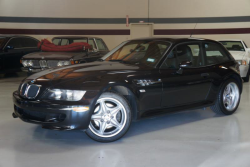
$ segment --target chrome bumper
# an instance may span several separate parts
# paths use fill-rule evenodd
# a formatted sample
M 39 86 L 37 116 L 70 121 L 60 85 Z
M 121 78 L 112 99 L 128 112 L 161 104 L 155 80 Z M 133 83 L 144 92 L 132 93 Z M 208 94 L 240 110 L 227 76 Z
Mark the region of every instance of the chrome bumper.
M 28 67 L 23 67 L 20 69 L 24 72 L 30 73 L 34 73 L 42 71 L 47 69 L 49 68 L 42 68 Z
M 241 77 L 246 77 L 248 74 L 249 69 L 249 65 L 240 65 L 239 69 L 240 67 L 240 73 Z

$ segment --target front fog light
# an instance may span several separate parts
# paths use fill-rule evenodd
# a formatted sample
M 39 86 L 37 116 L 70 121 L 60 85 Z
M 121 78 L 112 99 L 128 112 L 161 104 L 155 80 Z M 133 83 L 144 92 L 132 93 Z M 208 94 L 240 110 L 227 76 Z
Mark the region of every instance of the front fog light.
M 87 91 L 77 90 L 71 90 L 55 89 L 51 89 L 53 90 L 49 90 L 46 96 L 46 98 L 53 100 L 57 100 L 72 101 L 77 101 L 81 100 L 84 95 L 86 92 Z

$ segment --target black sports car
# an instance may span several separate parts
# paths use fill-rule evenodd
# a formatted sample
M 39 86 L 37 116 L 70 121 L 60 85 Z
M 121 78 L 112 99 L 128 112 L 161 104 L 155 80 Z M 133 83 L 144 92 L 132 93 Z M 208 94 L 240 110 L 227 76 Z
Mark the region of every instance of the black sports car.
M 219 43 L 213 40 L 197 39 L 150 38 L 125 41 L 106 55 L 100 61 L 54 69 L 47 70 L 30 76 L 21 83 L 19 89 L 13 93 L 14 109 L 13 117 L 18 117 L 25 122 L 41 124 L 43 128 L 62 130 L 81 129 L 86 130 L 87 135 L 96 141 L 107 142 L 114 141 L 122 137 L 130 127 L 131 121 L 145 117 L 166 112 L 170 112 L 187 109 L 200 108 L 210 106 L 213 111 L 217 113 L 229 115 L 234 113 L 239 105 L 242 88 L 242 82 L 239 72 L 239 68 L 238 64 L 224 47 Z
M 37 45 L 39 41 L 36 39 L 32 37 L 27 36 L 9 35 L 0 35 L 0 73 L 4 73 L 15 72 L 21 71 L 22 64 L 20 64 L 20 59 L 26 54 L 34 52 L 39 51 L 39 48 L 37 46 Z

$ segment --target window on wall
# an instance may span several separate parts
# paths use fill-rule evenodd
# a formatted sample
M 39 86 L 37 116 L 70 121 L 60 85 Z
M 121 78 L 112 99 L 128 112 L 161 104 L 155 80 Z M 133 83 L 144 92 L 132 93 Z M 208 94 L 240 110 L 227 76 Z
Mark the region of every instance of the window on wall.
M 203 47 L 205 52 L 206 62 L 207 65 L 210 65 L 222 63 L 230 60 L 229 56 L 226 54 L 222 46 L 219 45 L 214 43 L 203 43 Z
M 198 67 L 203 65 L 202 57 L 201 53 L 200 44 L 198 43 L 188 43 L 186 44 L 182 44 L 177 46 L 171 51 L 167 57 L 167 58 L 164 63 L 163 63 L 161 68 L 168 69 L 178 69 L 180 64 L 183 62 L 188 62 L 188 61 L 192 63 L 190 67 L 190 68 L 194 67 Z

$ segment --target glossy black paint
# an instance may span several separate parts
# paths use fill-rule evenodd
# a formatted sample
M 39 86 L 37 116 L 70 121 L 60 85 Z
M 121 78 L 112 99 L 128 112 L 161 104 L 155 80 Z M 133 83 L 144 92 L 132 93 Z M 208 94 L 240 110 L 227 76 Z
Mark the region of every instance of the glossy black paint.
M 56 69 L 52 69 L 37 73 L 26 78 L 23 82 L 29 82 L 34 81 L 34 84 L 42 85 L 41 90 L 35 100 L 24 99 L 20 97 L 18 91 L 14 92 L 13 97 L 14 105 L 21 109 L 49 113 L 53 112 L 66 114 L 66 120 L 59 123 L 49 123 L 39 122 L 43 127 L 53 129 L 60 129 L 57 127 L 67 127 L 71 126 L 75 129 L 87 129 L 97 100 L 102 93 L 106 91 L 115 91 L 123 95 L 128 99 L 132 108 L 133 120 L 139 119 L 143 117 L 163 113 L 196 108 L 200 108 L 213 105 L 221 85 L 229 78 L 234 78 L 238 83 L 242 91 L 242 81 L 239 74 L 238 65 L 226 49 L 225 51 L 231 59 L 227 62 L 196 68 L 168 69 L 162 69 L 161 65 L 166 58 L 169 52 L 177 45 L 184 42 L 196 41 L 197 42 L 209 41 L 223 46 L 217 42 L 211 40 L 158 38 L 149 40 L 158 40 L 167 41 L 171 43 L 170 47 L 166 52 L 160 62 L 154 68 L 143 65 L 135 65 L 118 62 L 102 61 L 75 65 Z M 87 92 L 83 99 L 77 102 L 72 102 L 52 101 L 43 99 L 44 95 L 48 89 L 54 89 L 52 88 L 63 89 L 86 90 Z M 73 111 L 67 110 L 67 112 L 60 110 L 63 108 L 69 108 L 72 106 L 88 106 L 89 110 L 80 114 Z M 145 86 L 138 81 L 145 80 L 145 82 L 150 80 L 151 84 Z M 34 123 L 34 121 L 25 119 L 15 111 L 15 112 L 23 121 Z
M 1 37 L 5 37 L 5 40 L 0 47 L 0 73 L 16 72 L 21 71 L 22 64 L 20 64 L 20 59 L 25 55 L 34 52 L 38 51 L 40 50 L 36 47 L 32 46 L 28 47 L 24 47 L 16 48 L 8 44 L 13 39 L 32 39 L 37 46 L 38 40 L 32 37 L 24 36 L 3 35 L 1 35 Z M 22 42 L 22 40 L 18 40 L 20 41 L 21 44 Z

